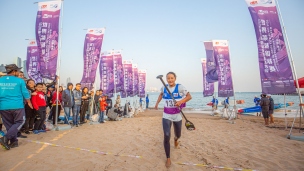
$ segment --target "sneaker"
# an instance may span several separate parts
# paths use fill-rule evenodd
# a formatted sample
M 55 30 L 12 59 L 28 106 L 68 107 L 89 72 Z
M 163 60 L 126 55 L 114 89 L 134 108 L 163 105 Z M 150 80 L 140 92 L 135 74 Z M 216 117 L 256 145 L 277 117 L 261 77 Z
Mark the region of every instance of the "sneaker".
M 61 121 L 56 122 L 59 124 L 63 124 L 65 122 L 61 120 Z
M 75 126 L 78 127 L 78 124 Z
M 3 131 L 0 131 L 0 136 L 3 136 L 1 137 L 5 136 L 5 133 Z
M 6 136 L 4 136 L 0 138 L 0 143 L 6 150 L 10 150 L 10 146 L 8 144 L 8 138 L 7 140 Z
M 13 148 L 18 147 L 18 141 L 14 141 L 14 142 L 9 144 L 10 148 Z
M 28 137 L 21 134 L 17 137 L 22 138 L 26 138 Z
M 46 132 L 46 130 L 38 130 L 38 132 Z
M 37 130 L 33 130 L 34 135 L 35 134 L 39 134 L 40 132 Z
M 30 132 L 28 131 L 26 131 L 25 134 L 30 134 Z

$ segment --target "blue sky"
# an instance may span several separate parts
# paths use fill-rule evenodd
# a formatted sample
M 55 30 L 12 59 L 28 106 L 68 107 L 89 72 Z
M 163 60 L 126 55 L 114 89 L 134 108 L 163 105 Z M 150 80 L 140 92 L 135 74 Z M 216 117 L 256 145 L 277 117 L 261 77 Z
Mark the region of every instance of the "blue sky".
M 261 91 L 258 60 L 258 54 L 254 29 L 252 21 L 246 4 L 244 0 L 194 0 L 190 1 L 182 0 L 153 0 L 148 1 L 138 0 L 92 0 L 80 1 L 64 0 L 61 64 L 61 81 L 66 84 L 66 78 L 71 77 L 72 82 L 76 83 L 81 80 L 83 69 L 83 53 L 84 39 L 86 32 L 84 28 L 106 27 L 103 44 L 102 51 L 114 49 L 123 49 L 123 59 L 133 59 L 133 62 L 138 64 L 139 69 L 147 69 L 147 87 L 161 87 L 160 81 L 156 79 L 156 75 L 165 74 L 170 71 L 176 72 L 178 82 L 184 85 L 189 91 L 194 92 L 202 91 L 202 71 L 200 59 L 205 57 L 205 51 L 202 41 L 213 39 L 227 39 L 230 43 L 230 52 L 235 91 Z M 35 38 L 35 27 L 37 4 L 33 4 L 34 0 L 1 0 L 0 5 L 0 42 L 1 46 L 0 57 L 0 63 L 8 64 L 13 62 L 14 58 L 18 56 L 25 60 L 26 56 L 27 38 Z M 298 77 L 304 76 L 304 59 L 303 55 L 304 25 L 304 0 L 278 0 L 290 43 L 293 56 L 296 66 Z

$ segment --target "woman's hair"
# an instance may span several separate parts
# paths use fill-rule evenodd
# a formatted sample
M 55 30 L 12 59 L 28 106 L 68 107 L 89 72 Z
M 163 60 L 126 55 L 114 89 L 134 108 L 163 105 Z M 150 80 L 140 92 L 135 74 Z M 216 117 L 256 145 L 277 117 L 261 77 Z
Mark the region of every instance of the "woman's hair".
M 87 86 L 86 88 L 85 86 L 82 90 L 82 94 L 84 94 L 84 90 L 87 89 L 88 90 Z M 87 91 L 87 93 L 88 93 L 88 92 Z
M 174 75 L 175 79 L 176 78 L 176 74 L 175 73 L 170 71 L 171 72 L 169 72 L 165 75 L 168 76 L 170 74 Z
M 33 81 L 34 83 L 36 82 L 32 79 L 28 79 L 26 82 L 27 85 L 30 81 Z
M 63 87 L 61 86 L 59 86 L 59 92 L 61 87 L 62 91 L 63 91 Z

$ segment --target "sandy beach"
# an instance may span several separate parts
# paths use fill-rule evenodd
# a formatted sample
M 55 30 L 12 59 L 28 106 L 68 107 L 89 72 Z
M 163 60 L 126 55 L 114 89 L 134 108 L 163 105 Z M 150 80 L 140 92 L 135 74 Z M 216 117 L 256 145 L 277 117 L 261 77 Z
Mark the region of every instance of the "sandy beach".
M 172 166 L 168 169 L 165 166 L 165 155 L 163 145 L 163 136 L 161 120 L 163 111 L 149 110 L 141 113 L 134 118 L 125 118 L 121 121 L 109 121 L 103 124 L 85 125 L 65 131 L 51 131 L 37 135 L 30 134 L 27 139 L 19 139 L 19 147 L 7 151 L 1 148 L 0 151 L 0 171 L 6 171 L 13 170 L 17 171 L 26 170 L 71 170 L 75 171 L 92 170 L 223 170 L 225 169 L 210 168 L 214 166 L 219 166 L 235 168 L 252 169 L 264 171 L 285 170 L 292 170 L 297 171 L 304 170 L 304 142 L 286 139 L 288 131 L 284 130 L 284 123 L 282 119 L 275 118 L 278 128 L 270 128 L 263 126 L 263 121 L 261 117 L 251 116 L 242 116 L 242 119 L 238 119 L 235 124 L 231 124 L 226 120 L 219 117 L 200 114 L 195 114 L 187 113 L 188 119 L 194 123 L 196 127 L 196 131 L 187 131 L 183 126 L 179 149 L 174 149 L 173 144 L 173 127 L 171 138 L 171 154 Z M 293 135 L 303 135 L 303 129 L 300 134 L 298 129 L 293 131 Z M 177 163 L 188 163 L 188 165 L 181 165 Z M 198 166 L 192 164 L 203 164 Z

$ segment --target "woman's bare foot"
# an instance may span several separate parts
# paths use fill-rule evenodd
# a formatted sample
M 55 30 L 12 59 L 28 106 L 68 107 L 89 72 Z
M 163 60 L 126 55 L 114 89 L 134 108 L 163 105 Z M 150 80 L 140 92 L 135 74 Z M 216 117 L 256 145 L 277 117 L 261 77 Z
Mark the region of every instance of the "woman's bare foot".
M 179 149 L 179 143 L 177 138 L 174 138 L 174 141 L 175 149 Z
M 167 158 L 166 165 L 167 169 L 168 168 L 171 166 L 171 162 L 170 158 Z

